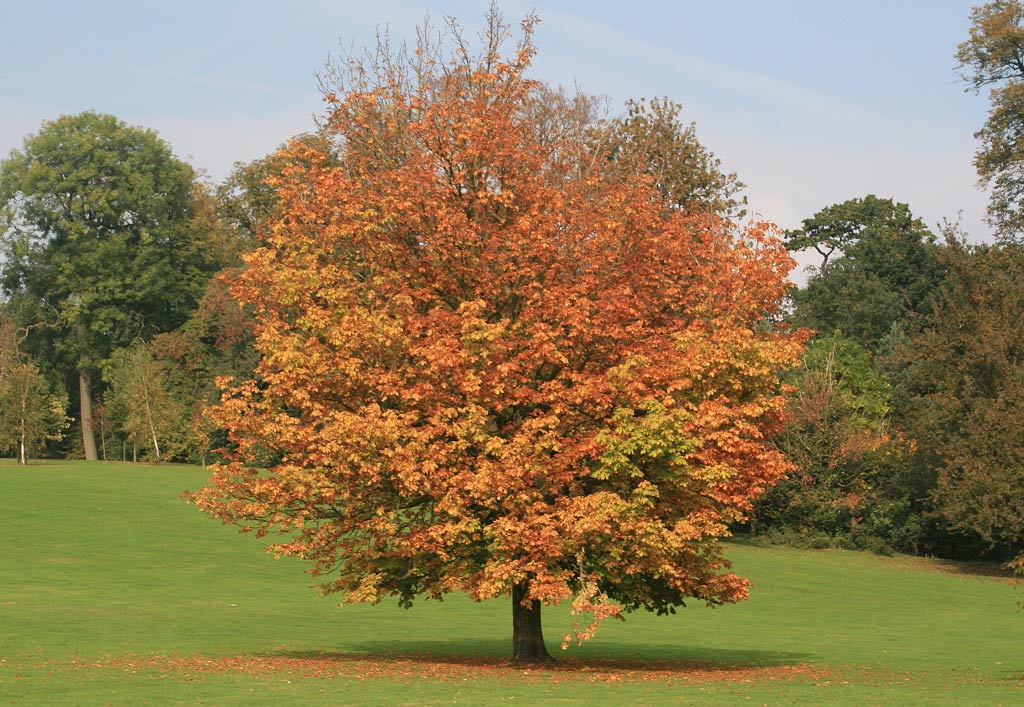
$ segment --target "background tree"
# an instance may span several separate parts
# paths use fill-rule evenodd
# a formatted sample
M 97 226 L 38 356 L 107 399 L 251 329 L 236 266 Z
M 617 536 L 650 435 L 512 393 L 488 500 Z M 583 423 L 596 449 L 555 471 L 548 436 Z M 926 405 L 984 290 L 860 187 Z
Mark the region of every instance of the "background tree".
M 227 278 L 239 271 L 235 268 L 227 270 L 211 280 L 196 310 L 187 322 L 176 330 L 156 336 L 150 344 L 149 351 L 158 366 L 174 402 L 189 417 L 185 431 L 185 452 L 190 460 L 205 465 L 211 452 L 226 442 L 221 432 L 204 412 L 219 401 L 221 395 L 216 381 L 222 377 L 245 379 L 252 377 L 257 360 L 251 311 L 243 307 L 229 292 Z
M 88 112 L 47 122 L 0 166 L 0 203 L 4 204 L 2 284 L 10 299 L 10 312 L 18 324 L 46 324 L 33 328 L 25 346 L 47 369 L 64 380 L 79 399 L 79 420 L 86 459 L 96 459 L 91 410 L 99 365 L 117 348 L 157 332 L 171 330 L 187 319 L 211 273 L 219 269 L 221 249 L 207 241 L 211 202 L 194 183 L 192 168 L 175 158 L 166 144 L 150 131 L 125 125 L 112 116 Z
M 786 233 L 787 247 L 792 250 L 815 249 L 823 255 L 822 267 L 812 274 L 805 287 L 793 292 L 793 323 L 827 334 L 838 331 L 873 352 L 890 333 L 893 325 L 908 313 L 926 311 L 931 294 L 943 277 L 935 255 L 934 236 L 906 205 L 870 195 L 827 207 L 803 222 L 803 228 Z
M 134 450 L 139 447 L 151 450 L 154 462 L 171 457 L 184 446 L 187 428 L 186 411 L 172 393 L 168 377 L 160 363 L 154 359 L 147 345 L 140 341 L 131 346 L 117 350 L 104 365 L 104 378 L 110 387 L 105 402 L 108 417 L 117 423 Z
M 975 164 L 982 184 L 992 189 L 988 213 L 990 223 L 1002 238 L 1019 239 L 1024 229 L 1024 150 L 1020 138 L 1024 128 L 1024 13 L 1024 7 L 1019 0 L 997 0 L 972 8 L 970 38 L 959 45 L 956 55 L 961 77 L 976 94 L 984 88 L 989 87 L 990 112 L 986 123 L 975 135 L 980 144 L 975 157 Z
M 787 421 L 777 440 L 780 447 L 795 464 L 794 473 L 771 489 L 757 505 L 759 527 L 799 533 L 803 542 L 879 549 L 886 546 L 909 552 L 920 544 L 920 527 L 914 515 L 914 496 L 899 471 L 909 448 L 890 424 L 890 385 L 867 351 L 854 341 L 835 335 L 816 338 L 804 353 L 803 366 L 791 372 L 788 381 L 794 388 L 787 412 Z
M 26 464 L 28 458 L 43 448 L 47 442 L 61 439 L 66 424 L 65 411 L 67 402 L 64 396 L 53 392 L 49 383 L 32 360 L 22 358 L 12 360 L 8 366 L 0 372 L 0 449 L 14 451 L 21 464 Z
M 4 307 L 0 307 L 0 449 L 14 452 L 20 463 L 25 464 L 29 456 L 35 454 L 49 441 L 59 440 L 67 424 L 63 413 L 67 402 L 53 392 L 49 384 L 33 362 L 18 350 L 29 330 L 17 328 Z
M 306 144 L 293 144 L 288 168 L 276 182 L 281 212 L 235 285 L 234 293 L 254 310 L 259 380 L 237 383 L 216 413 L 237 453 L 193 499 L 211 515 L 263 532 L 284 532 L 275 550 L 311 560 L 327 592 L 340 592 L 351 602 L 465 591 L 476 599 L 512 594 L 515 659 L 547 659 L 540 623 L 540 605 L 575 597 L 574 608 L 601 618 L 629 608 L 670 611 L 692 597 L 712 603 L 736 601 L 746 594 L 746 582 L 728 571 L 717 540 L 789 466 L 765 440 L 782 418 L 778 371 L 796 362 L 801 343 L 763 323 L 777 312 L 791 261 L 769 225 L 741 230 L 713 215 L 673 211 L 647 173 L 627 175 L 607 161 L 594 161 L 579 139 L 538 141 L 534 84 L 522 77 L 534 52 L 529 19 L 522 44 L 511 59 L 498 54 L 506 30 L 492 12 L 483 52 L 476 56 L 453 28 L 453 52 L 426 50 L 351 66 L 348 83 L 330 92 L 329 126 L 345 149 L 340 167 Z M 270 451 L 277 461 L 264 470 L 255 463 Z
M 1001 553 L 1019 553 L 1024 547 L 1024 385 L 1024 329 L 1020 326 L 1024 303 L 1024 247 L 1011 243 L 995 246 L 968 246 L 954 239 L 943 249 L 942 257 L 949 274 L 933 310 L 895 352 L 902 364 L 910 393 L 906 425 L 917 441 L 922 465 L 934 474 L 934 504 L 951 530 L 969 538 L 974 537 Z M 960 542 L 972 552 L 971 542 Z
M 17 329 L 12 319 L 7 315 L 6 308 L 0 303 L 0 378 L 2 378 L 10 368 L 17 361 L 18 345 L 19 345 Z
M 722 172 L 719 160 L 697 139 L 695 123 L 684 124 L 680 118 L 683 106 L 666 98 L 656 99 L 627 100 L 624 115 L 612 119 L 597 139 L 598 149 L 602 150 L 628 174 L 645 173 L 651 176 L 654 185 L 667 205 L 677 210 L 715 213 L 734 218 L 743 217 L 746 198 L 738 195 L 744 186 L 733 173 Z

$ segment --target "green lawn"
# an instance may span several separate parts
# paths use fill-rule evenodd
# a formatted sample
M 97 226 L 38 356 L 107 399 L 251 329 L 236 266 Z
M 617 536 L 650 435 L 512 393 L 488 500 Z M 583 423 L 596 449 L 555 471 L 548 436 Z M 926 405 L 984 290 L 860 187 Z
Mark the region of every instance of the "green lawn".
M 1019 647 L 1022 617 L 1015 606 L 1024 596 L 1004 579 L 970 574 L 948 564 L 917 559 L 733 545 L 729 550 L 739 572 L 755 582 L 749 602 L 711 610 L 695 604 L 672 617 L 633 615 L 624 623 L 607 623 L 594 641 L 565 653 L 557 669 L 515 669 L 503 663 L 510 648 L 510 608 L 506 600 L 474 604 L 459 597 L 402 610 L 393 605 L 339 607 L 332 598 L 320 598 L 297 561 L 268 557 L 257 539 L 220 526 L 180 500 L 180 492 L 200 486 L 205 474 L 192 467 L 70 463 L 37 464 L 24 468 L 0 462 L 0 705 L 706 705 L 1015 705 L 1024 703 L 1024 660 Z M 558 607 L 547 611 L 545 628 L 553 650 L 572 619 Z

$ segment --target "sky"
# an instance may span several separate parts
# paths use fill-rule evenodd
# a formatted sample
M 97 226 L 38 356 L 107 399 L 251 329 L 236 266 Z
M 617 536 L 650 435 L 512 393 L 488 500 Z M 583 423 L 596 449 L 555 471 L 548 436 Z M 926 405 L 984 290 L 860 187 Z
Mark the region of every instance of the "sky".
M 976 145 L 973 135 L 987 117 L 987 96 L 966 92 L 955 71 L 955 47 L 967 37 L 972 2 L 951 0 L 754 0 L 706 1 L 502 0 L 498 8 L 513 25 L 532 11 L 540 18 L 533 78 L 606 97 L 613 113 L 629 98 L 667 97 L 684 105 L 683 120 L 696 122 L 697 136 L 744 183 L 752 212 L 789 229 L 825 206 L 869 194 L 904 202 L 934 230 L 944 221 L 959 221 L 973 241 L 992 238 L 983 216 L 988 196 L 978 188 L 972 160 Z M 293 134 L 310 130 L 323 108 L 318 79 L 328 61 L 373 45 L 378 32 L 386 32 L 394 43 L 411 40 L 426 16 L 437 27 L 453 16 L 473 35 L 481 26 L 489 0 L 178 0 L 171 2 L 104 0 L 1 0 L 0 23 L 6 30 L 0 46 L 0 156 L 5 156 L 46 120 L 87 110 L 111 113 L 127 123 L 155 129 L 177 154 L 216 181 L 225 178 L 234 163 L 264 156 Z

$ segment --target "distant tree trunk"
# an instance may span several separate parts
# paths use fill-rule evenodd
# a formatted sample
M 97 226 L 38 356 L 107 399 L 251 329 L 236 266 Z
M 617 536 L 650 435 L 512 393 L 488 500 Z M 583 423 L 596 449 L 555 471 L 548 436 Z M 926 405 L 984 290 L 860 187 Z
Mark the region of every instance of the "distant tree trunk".
M 22 387 L 21 403 L 20 408 L 19 443 L 19 458 L 20 464 L 24 465 L 27 463 L 26 458 L 26 420 L 28 400 L 28 386 L 27 382 Z
M 513 660 L 517 662 L 549 662 L 554 660 L 547 650 L 543 639 L 541 619 L 541 602 L 537 600 L 532 600 L 523 605 L 528 591 L 528 582 L 524 581 L 515 585 L 512 590 L 513 618 Z
M 83 367 L 79 369 L 81 425 L 84 451 L 86 460 L 94 461 L 98 460 L 93 427 L 91 385 L 91 377 L 88 371 Z
M 155 459 L 159 464 L 161 455 L 158 442 L 150 399 L 148 386 L 148 382 L 145 371 L 141 371 L 140 377 L 142 388 L 144 408 L 147 423 L 155 454 Z

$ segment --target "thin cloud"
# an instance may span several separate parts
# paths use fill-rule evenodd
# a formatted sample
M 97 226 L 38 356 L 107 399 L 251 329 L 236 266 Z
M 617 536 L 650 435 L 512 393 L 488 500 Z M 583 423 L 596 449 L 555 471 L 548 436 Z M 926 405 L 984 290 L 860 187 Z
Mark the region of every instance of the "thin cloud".
M 208 75 L 175 71 L 159 67 L 125 63 L 107 59 L 98 59 L 96 63 L 122 71 L 130 72 L 142 77 L 154 78 L 224 89 L 233 93 L 246 92 L 273 96 L 298 101 L 306 99 L 310 95 L 309 91 L 292 89 L 263 83 L 240 81 L 236 78 L 224 79 Z
M 716 152 L 727 170 L 734 170 L 747 185 L 752 210 L 790 229 L 826 205 L 872 193 L 906 202 L 933 228 L 943 221 L 961 219 L 974 238 L 990 238 L 990 230 L 984 222 L 985 194 L 978 190 L 972 163 L 973 137 L 950 116 L 939 114 L 917 121 L 886 114 L 871 107 L 764 73 L 733 67 L 654 44 L 596 20 L 568 12 L 546 8 L 542 12 L 542 28 L 552 38 L 545 45 L 578 47 L 621 68 L 623 97 L 632 96 L 641 81 L 628 79 L 653 74 L 657 81 L 666 83 L 666 76 L 684 79 L 690 93 L 675 97 L 686 105 L 689 118 L 697 121 L 700 138 Z M 727 97 L 724 101 L 706 99 L 708 93 Z M 616 79 L 603 74 L 604 87 Z M 642 67 L 657 67 L 657 71 L 644 72 Z M 585 91 L 588 77 L 579 77 Z

